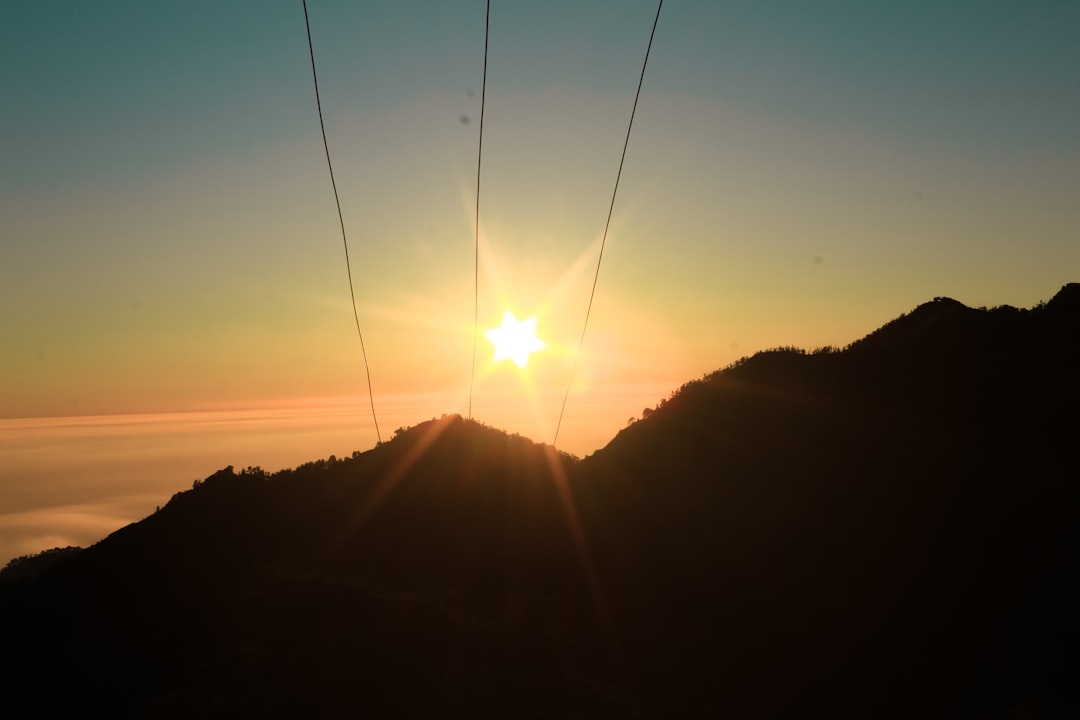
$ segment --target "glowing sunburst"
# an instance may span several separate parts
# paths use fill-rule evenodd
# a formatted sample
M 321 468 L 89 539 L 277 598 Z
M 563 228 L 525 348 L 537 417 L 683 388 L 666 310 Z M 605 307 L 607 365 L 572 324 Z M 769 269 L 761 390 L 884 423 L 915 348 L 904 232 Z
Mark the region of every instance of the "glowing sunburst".
M 497 362 L 506 359 L 511 359 L 519 367 L 523 367 L 527 364 L 529 355 L 545 347 L 545 343 L 536 336 L 536 318 L 530 318 L 519 322 L 511 311 L 506 311 L 500 327 L 491 329 L 486 332 L 486 336 L 495 346 L 494 360 Z

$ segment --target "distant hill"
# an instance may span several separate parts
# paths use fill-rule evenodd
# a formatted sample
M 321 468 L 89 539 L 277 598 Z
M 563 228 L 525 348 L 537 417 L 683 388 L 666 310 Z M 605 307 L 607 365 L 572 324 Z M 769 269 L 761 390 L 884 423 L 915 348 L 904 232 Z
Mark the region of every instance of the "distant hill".
M 0 574 L 0 602 L 9 669 L 0 685 L 4 717 L 51 715 L 101 708 L 113 715 L 148 717 L 358 716 L 395 717 L 1074 717 L 1080 710 L 1079 614 L 1076 438 L 1080 436 L 1080 285 L 1073 284 L 1036 309 L 973 309 L 943 297 L 925 304 L 844 349 L 765 351 L 687 385 L 583 461 L 454 415 L 420 424 L 365 453 L 274 473 L 226 468 L 172 499 L 162 510 L 88 548 Z

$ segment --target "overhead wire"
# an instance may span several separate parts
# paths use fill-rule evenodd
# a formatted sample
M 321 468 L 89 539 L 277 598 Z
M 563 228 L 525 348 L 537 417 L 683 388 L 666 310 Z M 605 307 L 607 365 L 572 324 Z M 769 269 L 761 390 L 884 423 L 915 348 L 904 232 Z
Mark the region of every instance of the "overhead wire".
M 483 68 L 477 163 L 474 230 L 474 309 L 472 363 L 470 378 L 468 406 L 468 418 L 472 419 L 472 405 L 475 380 L 478 326 L 479 250 L 479 213 L 481 170 L 483 139 L 484 115 L 486 99 L 486 78 L 487 74 L 490 8 L 490 0 L 486 1 Z
M 360 327 L 346 233 L 338 190 L 336 184 L 327 138 L 321 102 L 307 3 L 302 0 L 316 100 L 322 138 L 337 210 L 345 254 L 345 258 L 351 302 L 356 329 L 359 337 L 366 376 L 372 417 L 377 436 L 377 442 L 382 443 L 381 435 L 375 411 L 370 369 L 363 336 Z
M 578 365 L 598 282 L 599 273 L 610 225 L 620 180 L 627 152 L 629 140 L 655 33 L 664 0 L 659 0 L 658 6 L 649 39 L 626 134 L 624 144 L 605 225 L 594 277 L 586 310 L 583 326 L 570 376 L 561 406 L 552 444 L 556 445 L 568 398 L 574 379 Z

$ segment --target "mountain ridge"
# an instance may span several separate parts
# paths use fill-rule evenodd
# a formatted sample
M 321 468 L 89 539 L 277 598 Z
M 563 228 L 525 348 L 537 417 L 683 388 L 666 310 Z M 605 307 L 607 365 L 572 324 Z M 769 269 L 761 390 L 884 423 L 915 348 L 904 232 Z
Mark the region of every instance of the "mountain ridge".
M 38 666 L 59 658 L 84 668 L 69 698 L 49 692 L 49 680 L 21 670 L 3 683 L 9 705 L 26 714 L 102 704 L 132 715 L 272 715 L 308 714 L 653 716 L 734 714 L 740 716 L 1064 716 L 1079 709 L 1075 687 L 1078 594 L 1068 581 L 1080 543 L 1073 518 L 1078 498 L 1072 449 L 1077 428 L 1080 285 L 1071 284 L 1036 309 L 973 309 L 945 298 L 926 303 L 840 351 L 769 350 L 689 383 L 583 460 L 453 415 L 418 424 L 369 451 L 274 473 L 226 468 L 176 496 L 158 512 L 24 581 L 0 583 L 0 611 L 20 619 L 8 646 Z

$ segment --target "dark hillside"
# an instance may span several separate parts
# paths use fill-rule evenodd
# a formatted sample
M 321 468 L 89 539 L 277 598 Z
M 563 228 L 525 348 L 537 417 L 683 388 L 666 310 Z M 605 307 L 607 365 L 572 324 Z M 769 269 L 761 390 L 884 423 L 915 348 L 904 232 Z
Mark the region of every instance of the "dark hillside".
M 57 678 L 31 671 L 19 678 L 24 712 L 52 714 L 88 703 L 129 710 L 131 715 L 336 715 L 362 712 L 444 714 L 443 708 L 516 708 L 523 697 L 543 715 L 568 705 L 603 714 L 621 701 L 606 696 L 607 676 L 577 678 L 564 667 L 574 662 L 574 672 L 591 672 L 588 654 L 598 642 L 580 616 L 590 607 L 552 481 L 570 460 L 548 448 L 452 416 L 416 426 L 376 449 L 347 460 L 322 461 L 283 473 L 219 471 L 142 522 L 126 527 L 59 567 L 39 582 L 3 586 L 5 616 L 25 619 L 14 631 L 27 669 L 55 665 L 80 669 L 62 682 L 73 691 L 59 696 L 47 692 Z
M 0 582 L 6 651 L 18 664 L 4 679 L 4 716 L 54 715 L 96 707 L 136 716 L 715 717 L 1069 717 L 1080 711 L 1076 563 L 1078 549 L 1076 443 L 1080 394 L 1080 286 L 1072 285 L 1038 308 L 977 310 L 943 298 L 927 303 L 840 352 L 770 351 L 693 382 L 584 461 L 454 416 L 419 424 L 373 450 L 273 474 L 228 468 L 173 498 L 161 511 L 43 569 L 38 577 Z
M 872 715 L 993 716 L 1026 702 L 1056 707 L 1078 667 L 1072 650 L 1080 631 L 1075 613 L 1080 597 L 1071 582 L 1078 544 L 1076 460 L 1080 311 L 1072 285 L 1047 304 L 1034 310 L 974 310 L 944 298 L 925 304 L 841 352 L 769 351 L 690 385 L 584 462 L 579 471 L 605 487 L 591 489 L 618 518 L 594 525 L 605 530 L 606 544 L 635 559 L 617 579 L 633 589 L 624 595 L 650 598 L 649 625 L 657 638 L 641 674 L 655 679 L 664 673 L 658 658 L 720 653 L 716 661 L 688 665 L 701 675 L 689 684 L 685 666 L 657 695 L 699 687 L 695 703 L 716 702 L 709 679 L 721 657 L 730 660 L 732 708 L 796 714 L 801 707 L 864 709 Z M 699 622 L 721 608 L 706 636 Z

